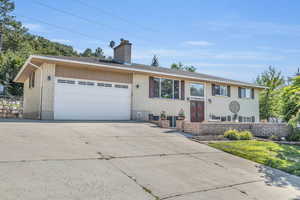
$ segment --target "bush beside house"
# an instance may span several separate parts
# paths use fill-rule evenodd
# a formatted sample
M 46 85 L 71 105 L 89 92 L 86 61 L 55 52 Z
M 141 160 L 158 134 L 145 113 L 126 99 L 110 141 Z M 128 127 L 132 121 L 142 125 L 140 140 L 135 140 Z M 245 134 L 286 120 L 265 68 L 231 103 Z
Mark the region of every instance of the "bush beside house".
M 249 131 L 240 131 L 233 129 L 231 129 L 229 130 L 224 133 L 224 137 L 229 139 L 230 140 L 251 140 L 253 137 L 252 133 Z

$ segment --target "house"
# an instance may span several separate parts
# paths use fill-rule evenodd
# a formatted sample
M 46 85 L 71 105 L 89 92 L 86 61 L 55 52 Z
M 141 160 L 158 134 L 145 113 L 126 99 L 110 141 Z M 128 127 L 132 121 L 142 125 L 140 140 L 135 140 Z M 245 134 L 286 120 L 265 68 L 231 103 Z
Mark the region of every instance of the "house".
M 131 63 L 131 50 L 132 44 L 124 40 L 114 48 L 114 57 L 112 61 L 102 60 L 98 58 L 75 57 L 45 56 L 33 55 L 29 57 L 13 81 L 24 84 L 24 117 L 34 119 L 63 120 L 140 120 L 159 119 L 160 113 L 164 110 L 170 120 L 174 121 L 180 110 L 184 111 L 187 120 L 193 122 L 201 122 L 205 120 L 253 122 L 259 122 L 259 103 L 258 99 L 259 93 L 264 88 L 254 84 L 198 73 L 174 70 L 165 68 Z

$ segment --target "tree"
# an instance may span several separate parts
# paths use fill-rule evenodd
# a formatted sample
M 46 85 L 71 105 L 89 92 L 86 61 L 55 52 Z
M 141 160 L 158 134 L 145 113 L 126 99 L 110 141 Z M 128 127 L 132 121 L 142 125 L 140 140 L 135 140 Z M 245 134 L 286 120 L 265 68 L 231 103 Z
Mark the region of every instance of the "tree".
M 185 66 L 184 70 L 185 68 L 185 71 L 194 72 L 196 71 L 196 68 L 194 66 L 190 65 L 191 66 Z
M 85 57 L 89 57 L 93 56 L 93 54 L 92 49 L 88 48 L 87 47 L 81 55 L 81 56 Z
M 182 63 L 180 61 L 178 64 L 174 63 L 171 65 L 171 69 L 180 70 L 184 70 L 184 67 Z
M 297 124 L 295 123 L 300 123 L 300 76 L 296 76 L 296 77 L 292 79 L 292 83 L 284 88 L 280 97 L 282 98 L 280 99 L 281 105 L 281 110 L 282 116 L 285 121 L 289 122 L 293 125 Z
M 0 84 L 3 84 L 6 89 L 7 95 L 16 95 L 18 96 L 22 95 L 22 84 L 15 83 L 12 81 L 29 55 L 34 54 L 59 55 L 70 56 L 74 56 L 78 55 L 76 51 L 70 46 L 62 44 L 56 42 L 52 42 L 42 37 L 34 35 L 28 33 L 28 29 L 23 26 L 21 22 L 15 20 L 15 17 L 11 14 L 15 8 L 15 4 L 10 0 L 0 0 L 0 32 L 2 40 L 2 48 L 0 54 Z
M 171 69 L 180 70 L 184 71 L 195 72 L 196 70 L 197 69 L 193 66 L 192 65 L 190 66 L 185 65 L 185 67 L 180 61 L 178 64 L 174 63 L 171 65 Z
M 96 57 L 98 57 L 104 59 L 105 58 L 104 53 L 102 49 L 103 48 L 97 47 L 99 48 L 96 48 L 94 55 Z
M 16 76 L 19 69 L 25 61 L 24 57 L 20 55 L 18 55 L 11 51 L 7 51 L 9 52 L 1 53 L 0 58 L 0 64 L 1 62 L 0 69 L 0 84 L 4 85 L 6 89 L 6 95 L 11 95 L 18 96 L 22 95 L 22 84 L 13 82 L 15 76 Z
M 260 98 L 259 102 L 260 104 L 260 118 L 269 120 L 270 117 L 277 117 L 279 116 L 278 109 L 278 96 L 280 95 L 278 89 L 284 85 L 285 83 L 284 78 L 281 73 L 280 71 L 276 71 L 275 67 L 269 66 L 269 68 L 256 78 L 256 83 L 263 86 L 267 87 L 264 91 L 260 93 Z
M 159 65 L 158 57 L 155 55 L 154 54 L 152 61 L 151 66 L 158 67 Z

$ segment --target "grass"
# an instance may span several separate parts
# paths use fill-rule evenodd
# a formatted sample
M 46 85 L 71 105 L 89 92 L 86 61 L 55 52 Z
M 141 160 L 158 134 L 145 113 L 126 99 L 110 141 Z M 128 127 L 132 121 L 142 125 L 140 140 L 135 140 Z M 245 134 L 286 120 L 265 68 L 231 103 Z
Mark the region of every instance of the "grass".
M 213 147 L 240 157 L 260 163 L 289 173 L 295 175 L 300 176 L 300 146 L 288 145 L 262 141 L 251 140 L 249 141 L 238 141 L 226 142 L 210 143 L 209 146 Z

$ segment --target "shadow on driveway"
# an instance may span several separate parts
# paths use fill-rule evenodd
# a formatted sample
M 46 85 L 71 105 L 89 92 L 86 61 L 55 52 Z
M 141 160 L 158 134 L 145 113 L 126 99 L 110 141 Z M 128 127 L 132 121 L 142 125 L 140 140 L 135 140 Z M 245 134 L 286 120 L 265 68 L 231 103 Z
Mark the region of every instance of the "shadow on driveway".
M 298 190 L 300 190 L 300 186 L 299 177 L 294 175 L 286 174 L 288 173 L 283 173 L 282 171 L 265 166 L 262 165 L 258 167 L 260 172 L 264 174 L 264 178 L 266 179 L 265 183 L 268 185 L 272 186 L 283 187 L 291 186 L 297 189 Z M 297 197 L 296 199 L 298 200 Z

